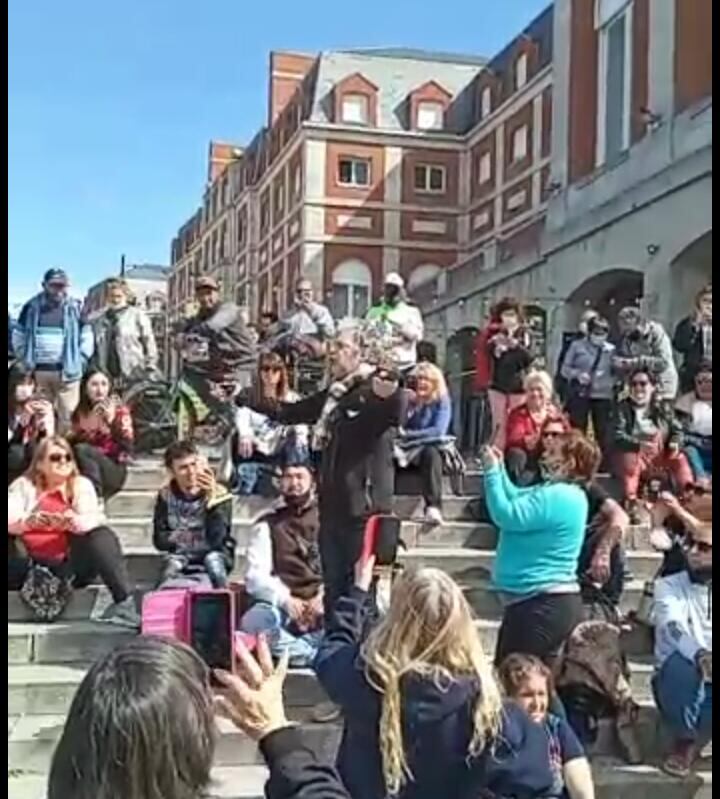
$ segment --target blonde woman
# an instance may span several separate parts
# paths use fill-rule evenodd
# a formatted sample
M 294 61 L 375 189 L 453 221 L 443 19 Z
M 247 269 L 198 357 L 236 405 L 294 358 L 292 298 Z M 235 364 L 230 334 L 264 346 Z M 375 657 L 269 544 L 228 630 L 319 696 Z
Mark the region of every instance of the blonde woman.
M 500 694 L 476 631 L 470 609 L 458 585 L 442 570 L 427 568 L 404 572 L 394 585 L 388 614 L 363 642 L 368 613 L 374 558 L 356 564 L 355 587 L 338 601 L 328 623 L 315 665 L 319 679 L 331 699 L 342 708 L 345 724 L 337 762 L 341 776 L 353 799 L 381 799 L 389 795 L 410 799 L 434 799 L 464 795 L 463 790 L 471 776 L 472 757 L 481 755 L 498 737 L 503 719 Z
M 70 444 L 61 437 L 48 437 L 37 446 L 29 471 L 8 487 L 8 574 L 10 590 L 20 590 L 35 565 L 43 566 L 57 575 L 73 579 L 75 586 L 88 585 L 98 574 L 107 586 L 114 601 L 103 615 L 102 620 L 124 626 L 139 627 L 139 619 L 131 593 L 120 544 L 115 533 L 106 526 L 106 520 L 91 482 L 80 475 Z
M 439 444 L 443 443 L 449 432 L 452 414 L 451 401 L 443 373 L 437 366 L 429 363 L 421 363 L 414 372 L 414 390 L 410 395 L 406 422 L 400 434 L 398 444 L 405 456 L 401 461 L 401 465 L 417 465 L 421 474 L 426 510 L 426 522 L 435 525 L 443 523 L 441 507 L 443 462 Z

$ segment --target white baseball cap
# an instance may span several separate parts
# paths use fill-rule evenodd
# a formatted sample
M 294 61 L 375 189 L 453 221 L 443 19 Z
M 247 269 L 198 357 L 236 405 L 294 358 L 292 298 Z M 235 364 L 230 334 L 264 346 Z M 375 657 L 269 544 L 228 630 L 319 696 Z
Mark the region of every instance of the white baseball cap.
M 396 286 L 400 288 L 404 288 L 405 284 L 404 280 L 400 274 L 396 272 L 389 272 L 385 277 L 384 281 L 384 285 L 391 285 Z

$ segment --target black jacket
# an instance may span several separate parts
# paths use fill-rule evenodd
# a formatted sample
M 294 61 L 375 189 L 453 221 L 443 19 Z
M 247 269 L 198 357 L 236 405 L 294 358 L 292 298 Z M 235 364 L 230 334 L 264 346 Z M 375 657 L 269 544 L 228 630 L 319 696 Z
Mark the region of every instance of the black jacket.
M 351 795 L 344 787 L 336 771 L 332 766 L 320 763 L 315 755 L 305 744 L 299 729 L 289 727 L 272 733 L 261 741 L 260 747 L 269 768 L 270 776 L 265 789 L 266 799 L 351 799 Z
M 184 335 L 194 335 L 207 340 L 209 348 L 209 362 L 191 364 L 191 368 L 197 371 L 206 371 L 219 376 L 228 375 L 240 368 L 254 366 L 256 346 L 249 330 L 243 319 L 240 308 L 233 303 L 220 303 L 210 314 L 200 313 L 185 324 L 183 331 Z
M 708 356 L 705 352 L 702 326 L 697 323 L 694 317 L 686 317 L 676 327 L 672 343 L 675 350 L 683 356 L 682 366 L 680 370 L 681 390 L 686 391 L 690 390 L 693 386 L 694 377 L 701 363 Z
M 367 380 L 351 389 L 340 399 L 329 424 L 330 438 L 322 453 L 320 470 L 321 500 L 322 512 L 327 510 L 340 516 L 363 517 L 367 512 L 366 484 L 370 457 L 374 452 L 378 441 L 385 432 L 401 424 L 405 413 L 405 393 L 401 388 L 387 399 L 378 398 L 372 390 L 371 381 Z M 276 407 L 256 406 L 256 409 L 285 424 L 313 424 L 319 419 L 327 399 L 327 391 L 322 391 L 295 403 L 284 403 Z
M 629 398 L 617 403 L 615 408 L 614 429 L 614 442 L 617 449 L 623 452 L 639 452 L 641 447 L 641 440 L 635 433 L 635 406 Z M 682 445 L 682 428 L 674 413 L 667 403 L 657 403 L 652 406 L 650 415 L 652 420 L 659 429 L 664 446 L 666 447 L 672 444 Z

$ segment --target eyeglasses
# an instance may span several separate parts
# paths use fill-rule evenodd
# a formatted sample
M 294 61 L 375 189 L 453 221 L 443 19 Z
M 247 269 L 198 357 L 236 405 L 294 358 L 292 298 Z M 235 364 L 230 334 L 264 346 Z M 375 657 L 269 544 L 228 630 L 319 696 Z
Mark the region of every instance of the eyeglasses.
M 55 464 L 67 464 L 72 463 L 73 459 L 72 456 L 66 453 L 53 453 L 48 456 L 49 462 Z

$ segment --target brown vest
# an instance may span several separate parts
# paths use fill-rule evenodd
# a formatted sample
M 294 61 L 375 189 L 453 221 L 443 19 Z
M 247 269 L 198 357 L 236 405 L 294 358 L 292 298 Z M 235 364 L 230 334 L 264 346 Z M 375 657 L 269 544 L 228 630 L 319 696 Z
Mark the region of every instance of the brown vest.
M 319 515 L 317 500 L 302 508 L 284 507 L 266 516 L 265 521 L 269 524 L 273 553 L 273 571 L 290 590 L 293 596 L 305 600 L 313 598 L 322 584 L 321 566 L 318 542 L 319 526 Z

